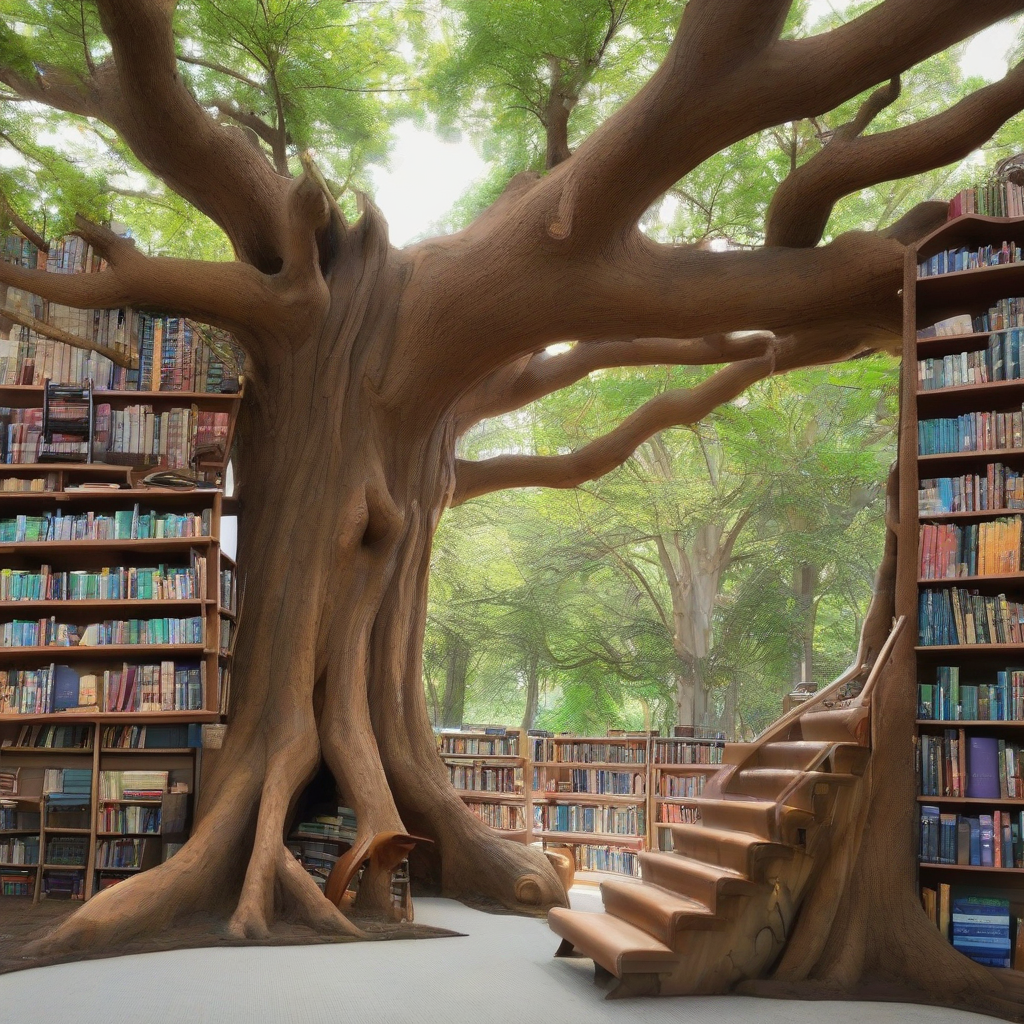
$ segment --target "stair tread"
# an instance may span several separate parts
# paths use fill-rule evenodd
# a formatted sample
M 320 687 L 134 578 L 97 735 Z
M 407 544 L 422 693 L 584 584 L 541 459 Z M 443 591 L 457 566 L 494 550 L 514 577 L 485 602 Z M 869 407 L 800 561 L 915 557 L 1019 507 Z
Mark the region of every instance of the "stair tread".
M 692 914 L 706 916 L 714 916 L 713 911 L 707 905 L 696 899 L 669 890 L 661 886 L 645 882 L 639 884 L 629 881 L 607 880 L 601 883 L 602 896 L 606 892 L 613 892 L 656 909 L 663 913 L 682 916 Z
M 674 869 L 684 870 L 711 880 L 731 880 L 750 883 L 750 879 L 739 871 L 718 865 L 712 864 L 670 851 L 651 851 L 638 854 L 642 865 L 647 862 L 663 864 Z
M 594 960 L 616 977 L 621 977 L 623 973 L 647 972 L 653 969 L 664 970 L 679 962 L 679 956 L 665 944 L 641 929 L 621 919 L 605 913 L 593 913 L 554 908 L 548 913 L 548 925 L 554 932 L 570 942 L 576 950 Z
M 681 833 L 697 832 L 716 843 L 748 847 L 756 845 L 780 845 L 753 833 L 737 830 L 718 828 L 697 823 L 679 823 L 672 826 L 670 830 L 674 835 L 677 831 Z

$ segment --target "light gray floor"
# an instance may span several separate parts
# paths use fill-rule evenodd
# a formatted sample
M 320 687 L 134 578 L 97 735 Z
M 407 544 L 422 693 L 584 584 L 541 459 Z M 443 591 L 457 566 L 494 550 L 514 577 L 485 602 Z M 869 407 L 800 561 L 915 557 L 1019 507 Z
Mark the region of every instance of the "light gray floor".
M 721 997 L 603 1001 L 603 992 L 592 984 L 591 961 L 552 960 L 557 940 L 542 921 L 484 914 L 448 900 L 422 899 L 416 901 L 417 921 L 467 933 L 466 937 L 305 947 L 224 948 L 174 951 L 56 966 L 0 976 L 0 1023 L 5 1024 L 266 1024 L 482 1024 L 535 1024 L 623 1024 L 822 1024 L 966 1024 L 991 1020 L 972 1014 L 896 1004 L 812 1003 Z M 580 909 L 597 910 L 601 906 L 596 891 L 577 886 L 572 903 Z

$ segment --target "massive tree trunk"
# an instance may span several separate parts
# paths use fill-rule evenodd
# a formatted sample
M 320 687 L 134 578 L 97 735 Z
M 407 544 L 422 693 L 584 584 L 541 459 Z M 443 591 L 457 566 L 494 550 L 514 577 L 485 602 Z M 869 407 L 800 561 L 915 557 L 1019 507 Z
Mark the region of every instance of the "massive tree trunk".
M 285 829 L 300 790 L 324 759 L 363 832 L 401 828 L 435 839 L 444 891 L 534 910 L 566 901 L 560 883 L 540 852 L 503 840 L 464 808 L 436 754 L 422 687 L 422 645 L 431 539 L 444 507 L 507 486 L 571 487 L 612 470 L 658 430 L 695 422 L 769 374 L 898 346 L 904 247 L 946 217 L 944 204 L 925 204 L 882 232 L 851 232 L 819 246 L 832 205 L 845 194 L 962 159 L 1024 106 L 1024 64 L 943 113 L 889 132 L 862 133 L 897 89 L 878 89 L 817 155 L 795 169 L 771 201 L 762 249 L 719 252 L 653 242 L 637 228 L 643 213 L 674 183 L 730 144 L 780 123 L 825 113 L 1024 6 L 1024 0 L 884 0 L 834 31 L 800 40 L 782 37 L 791 0 L 688 0 L 676 40 L 647 85 L 546 176 L 517 175 L 501 198 L 462 233 L 395 251 L 372 205 L 350 226 L 311 161 L 295 181 L 280 174 L 248 140 L 212 121 L 177 75 L 172 4 L 159 0 L 96 0 L 108 49 L 73 74 L 8 55 L 17 38 L 5 35 L 0 80 L 20 98 L 100 120 L 116 131 L 141 162 L 226 231 L 238 261 L 210 263 L 144 257 L 131 243 L 83 220 L 77 229 L 110 266 L 95 274 L 49 274 L 0 263 L 0 282 L 82 309 L 138 305 L 188 316 L 232 331 L 247 351 L 247 386 L 239 443 L 243 507 L 239 558 L 247 577 L 245 614 L 237 635 L 232 707 L 224 747 L 208 759 L 193 837 L 172 860 L 100 893 L 39 944 L 52 952 L 103 948 L 194 914 L 220 913 L 236 936 L 265 937 L 279 913 L 295 915 L 327 933 L 354 931 L 284 848 Z M 850 993 L 874 975 L 942 1002 L 1019 1013 L 1021 975 L 984 970 L 952 951 L 918 906 L 913 858 L 912 673 L 905 667 L 876 702 L 871 801 L 802 914 L 778 977 L 817 981 L 817 994 Z M 723 364 L 697 387 L 660 393 L 604 436 L 572 452 L 546 457 L 519 454 L 466 463 L 455 458 L 455 438 L 481 417 L 516 408 L 606 366 Z M 359 897 L 371 911 L 386 899 L 386 879 L 369 877 Z M 900 541 L 912 546 L 917 524 L 905 522 Z M 556 356 L 545 349 L 566 339 L 577 344 Z M 900 664 L 911 665 L 907 631 Z

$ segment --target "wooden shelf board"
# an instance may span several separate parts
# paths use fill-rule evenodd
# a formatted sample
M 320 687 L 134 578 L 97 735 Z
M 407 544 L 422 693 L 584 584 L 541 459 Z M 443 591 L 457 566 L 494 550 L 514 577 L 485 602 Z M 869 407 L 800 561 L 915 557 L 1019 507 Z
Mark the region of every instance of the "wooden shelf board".
M 198 655 L 207 654 L 204 644 L 117 644 L 64 647 L 58 646 L 0 647 L 0 661 L 7 661 L 47 655 L 46 660 L 54 662 L 63 661 L 67 656 L 76 657 L 105 658 L 123 661 L 127 658 L 134 658 L 140 660 L 153 660 L 146 655 L 172 653 Z M 77 713 L 71 712 L 77 718 L 81 716 Z
M 525 803 L 525 794 L 504 793 L 485 791 L 479 791 L 460 789 L 455 789 L 463 800 L 472 801 L 503 803 Z
M 959 651 L 981 653 L 987 652 L 994 653 L 1011 653 L 1024 651 L 1024 644 L 974 644 L 952 645 L 940 645 L 918 646 L 914 650 L 919 653 L 946 653 Z
M 0 714 L 0 722 L 39 722 L 54 723 L 83 722 L 155 724 L 159 723 L 216 722 L 221 718 L 219 712 L 200 710 L 202 711 L 130 712 L 112 712 L 66 713 L 57 712 L 42 714 Z
M 654 796 L 655 803 L 674 804 L 684 805 L 691 804 L 698 800 L 702 799 L 703 795 L 698 796 L 686 797 Z M 681 824 L 676 822 L 668 824 Z
M 1009 583 L 1024 581 L 1024 572 L 1017 571 L 1009 573 L 1005 573 L 951 577 L 938 579 L 918 578 L 918 585 L 930 586 L 941 585 L 956 585 L 986 583 Z
M 231 393 L 171 391 L 97 390 L 92 393 L 96 403 L 129 405 L 163 403 L 181 406 L 190 405 L 207 406 L 229 409 L 231 405 L 242 400 L 243 392 Z M 25 385 L 0 385 L 0 399 L 4 399 L 4 404 L 11 404 L 10 399 L 38 399 L 38 405 L 42 404 L 43 384 Z M 76 468 L 80 464 L 68 463 L 59 465 Z
M 612 762 L 585 762 L 535 761 L 531 763 L 536 767 L 553 767 L 570 769 L 591 768 L 605 770 L 609 769 L 626 771 L 645 770 L 647 766 L 647 762 L 621 764 Z
M 70 865 L 56 864 L 45 864 L 41 865 L 44 870 L 86 871 L 88 865 L 68 864 Z
M 39 831 L 38 827 L 34 828 L 26 829 L 0 829 L 0 836 L 9 835 L 17 835 L 21 834 L 38 835 Z
M 236 621 L 236 613 L 218 605 L 218 614 L 232 621 Z
M 958 461 L 1002 461 L 1006 459 L 1024 455 L 1024 448 L 1004 448 L 978 451 L 971 451 L 940 453 L 924 455 L 918 454 L 917 459 L 919 465 L 927 465 L 934 463 L 953 460 Z
M 93 540 L 89 539 L 66 541 L 47 540 L 35 541 L 0 542 L 0 555 L 23 554 L 27 555 L 54 554 L 72 554 L 91 551 L 106 551 L 135 550 L 149 552 L 156 554 L 186 551 L 192 548 L 207 547 L 218 542 L 208 536 L 197 537 Z
M 483 762 L 492 761 L 512 766 L 524 761 L 526 759 L 519 755 L 493 755 L 483 754 L 479 755 L 461 754 L 455 754 L 444 752 L 439 755 L 444 760 Z
M 41 754 L 50 755 L 55 754 L 66 755 L 91 756 L 93 752 L 92 748 L 64 747 L 25 747 L 9 746 L 0 748 L 0 757 L 6 754 Z
M 77 503 L 90 503 L 94 501 L 152 501 L 163 504 L 169 501 L 173 504 L 195 505 L 197 496 L 210 496 L 209 506 L 213 504 L 213 496 L 221 492 L 219 488 L 174 489 L 170 488 L 123 488 L 98 490 L 73 488 L 62 490 L 24 491 L 0 491 L 0 507 L 10 500 L 18 504 Z M 50 464 L 37 464 L 39 473 L 53 472 Z M 4 463 L 3 468 L 5 472 L 14 467 Z
M 1024 868 L 994 867 L 973 865 L 946 864 L 926 862 L 919 862 L 919 867 L 927 869 L 937 869 L 957 871 L 997 873 L 1009 873 L 1024 874 Z
M 674 772 L 681 771 L 716 772 L 727 766 L 725 763 L 713 763 L 669 764 L 655 763 L 651 766 L 657 770 Z
M 120 873 L 137 872 L 143 869 L 140 867 L 119 867 L 107 866 L 105 867 L 97 865 L 93 869 L 98 872 L 116 872 Z
M 161 832 L 113 832 L 97 831 L 96 835 L 100 838 L 135 837 L 161 838 Z
M 5 863 L 0 863 L 0 869 L 33 869 L 38 868 L 39 864 L 27 864 Z
M 180 756 L 184 755 L 189 756 L 193 754 L 197 748 L 185 747 L 187 748 L 120 748 L 122 747 L 108 748 L 103 747 L 100 752 L 102 756 L 110 754 L 117 755 L 125 754 L 126 755 L 156 755 L 167 756 L 171 755 Z
M 563 832 L 534 829 L 534 835 L 540 837 L 546 841 L 552 840 L 570 843 L 576 843 L 602 845 L 627 845 L 636 852 L 641 852 L 638 845 L 642 845 L 644 841 L 644 835 L 630 835 L 616 834 Z
M 97 803 L 111 805 L 135 805 L 158 806 L 162 805 L 162 799 L 135 799 L 127 798 L 109 799 L 101 797 L 97 799 Z
M 1024 388 L 1024 378 L 1006 380 L 943 386 L 944 387 L 917 390 L 916 395 L 919 403 L 933 397 L 937 399 L 947 398 L 951 395 L 978 396 L 983 397 L 987 393 L 997 394 L 1011 390 L 1018 390 Z M 931 418 L 929 415 L 923 418 Z
M 607 803 L 644 805 L 648 797 L 644 794 L 598 794 L 576 793 L 558 793 L 534 791 L 532 798 L 535 802 L 545 802 L 556 801 L 574 804 L 584 804 Z
M 926 796 L 917 796 L 917 802 L 925 804 L 937 803 L 953 804 L 986 805 L 1024 806 L 1024 799 L 1018 798 L 976 798 L 941 796 L 932 797 Z
M 0 601 L 0 613 L 12 613 L 17 617 L 18 610 L 35 608 L 46 609 L 59 612 L 70 609 L 81 610 L 97 610 L 101 611 L 120 608 L 137 608 L 141 610 L 160 607 L 203 606 L 213 602 L 199 598 L 186 598 L 184 599 L 112 599 L 108 600 L 90 599 Z
M 1024 515 L 1024 509 L 994 509 L 990 510 L 948 512 L 933 514 L 919 514 L 919 522 L 945 521 L 950 520 L 968 520 L 994 518 L 1003 518 Z
M 49 826 L 43 825 L 43 832 L 46 834 L 59 834 L 82 835 L 91 835 L 91 828 L 66 828 Z M 90 803 L 88 797 L 83 797 L 83 803 Z
M 1024 720 L 951 720 L 917 719 L 915 724 L 919 726 L 935 726 L 944 728 L 959 727 L 999 727 L 1024 728 Z
M 937 342 L 952 342 L 969 341 L 977 339 L 987 339 L 993 334 L 1002 333 L 1021 328 L 1002 328 L 994 330 L 951 335 L 933 336 L 923 338 L 917 336 L 916 341 L 918 345 L 926 345 Z

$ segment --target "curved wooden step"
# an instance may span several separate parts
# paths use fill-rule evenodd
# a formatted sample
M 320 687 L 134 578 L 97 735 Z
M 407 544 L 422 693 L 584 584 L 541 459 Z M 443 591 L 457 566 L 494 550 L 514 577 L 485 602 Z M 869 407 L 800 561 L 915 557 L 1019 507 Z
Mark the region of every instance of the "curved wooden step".
M 819 740 L 796 740 L 771 742 L 766 743 L 757 750 L 754 761 L 747 767 L 807 769 L 820 762 L 831 746 L 830 742 Z
M 804 828 L 814 822 L 814 816 L 809 812 L 795 807 L 781 807 L 778 817 L 782 827 L 776 824 L 776 802 L 731 796 L 727 797 L 702 797 L 694 799 L 693 804 L 699 809 L 702 821 L 711 828 L 750 833 L 770 842 L 782 842 L 798 828 Z
M 702 902 L 649 883 L 641 883 L 625 880 L 608 880 L 601 883 L 602 897 L 606 912 L 644 930 L 670 947 L 673 943 L 676 932 L 684 927 L 704 930 L 722 925 L 722 921 Z
M 869 707 L 852 703 L 849 707 L 817 708 L 811 709 L 798 720 L 801 736 L 804 740 L 820 740 L 836 742 L 854 742 L 866 744 L 869 727 Z
M 672 825 L 670 831 L 673 837 L 674 851 L 680 855 L 730 869 L 746 875 L 753 880 L 760 881 L 760 865 L 773 859 L 792 857 L 795 852 L 790 846 L 770 842 L 759 836 L 750 833 L 714 828 L 698 823 Z
M 729 869 L 668 852 L 647 852 L 638 854 L 644 881 L 648 882 L 702 903 L 713 912 L 717 911 L 720 900 L 726 897 L 750 894 L 758 890 L 758 886 L 747 877 Z
M 618 978 L 630 973 L 651 973 L 671 970 L 679 961 L 679 956 L 665 944 L 640 928 L 610 914 L 574 911 L 563 908 L 553 908 L 548 915 L 548 926 L 577 952 L 592 959 L 607 971 Z

